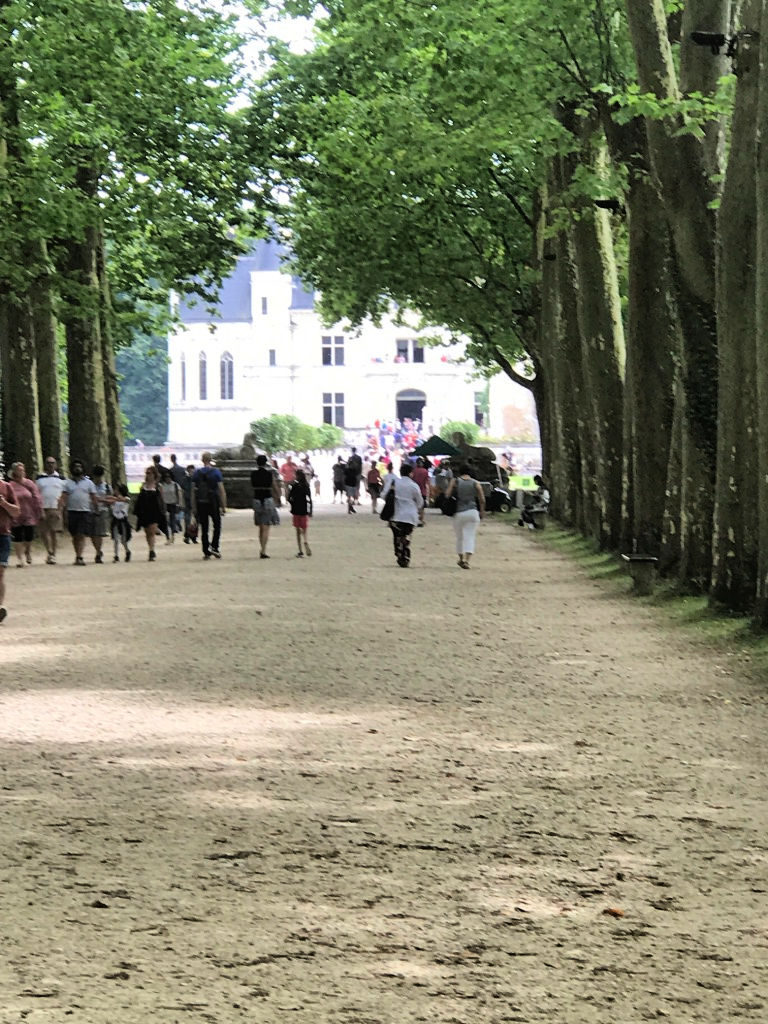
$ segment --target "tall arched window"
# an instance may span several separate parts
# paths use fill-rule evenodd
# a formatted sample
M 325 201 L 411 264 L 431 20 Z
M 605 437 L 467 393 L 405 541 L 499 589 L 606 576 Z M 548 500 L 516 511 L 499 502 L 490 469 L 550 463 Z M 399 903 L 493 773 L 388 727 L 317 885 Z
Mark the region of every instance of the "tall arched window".
M 233 399 L 234 383 L 234 363 L 232 355 L 226 351 L 222 356 L 220 362 L 220 391 L 221 399 L 225 400 L 229 400 Z
M 182 352 L 180 363 L 180 373 L 181 395 L 181 400 L 186 402 L 186 363 L 185 354 Z
M 201 351 L 199 355 L 199 384 L 200 400 L 207 400 L 207 364 L 205 352 Z

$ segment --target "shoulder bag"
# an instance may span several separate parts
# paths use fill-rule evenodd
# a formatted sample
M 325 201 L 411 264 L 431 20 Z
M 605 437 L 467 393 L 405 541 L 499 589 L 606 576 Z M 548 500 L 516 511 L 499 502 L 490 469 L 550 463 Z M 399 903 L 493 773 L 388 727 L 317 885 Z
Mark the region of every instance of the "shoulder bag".
M 458 502 L 458 478 L 455 477 L 453 491 L 449 496 L 442 501 L 441 510 L 445 516 L 452 517 L 456 515 Z
M 386 496 L 380 515 L 380 520 L 387 522 L 391 521 L 393 518 L 395 510 L 395 481 L 393 480 L 392 485 Z

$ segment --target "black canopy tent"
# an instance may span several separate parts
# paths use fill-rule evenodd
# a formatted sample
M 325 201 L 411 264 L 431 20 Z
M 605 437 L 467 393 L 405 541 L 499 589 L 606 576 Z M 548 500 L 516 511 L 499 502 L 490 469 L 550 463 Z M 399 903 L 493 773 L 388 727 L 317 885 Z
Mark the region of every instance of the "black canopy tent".
M 433 435 L 426 441 L 412 451 L 411 455 L 416 456 L 460 456 L 461 452 L 451 443 L 441 438 L 437 435 Z

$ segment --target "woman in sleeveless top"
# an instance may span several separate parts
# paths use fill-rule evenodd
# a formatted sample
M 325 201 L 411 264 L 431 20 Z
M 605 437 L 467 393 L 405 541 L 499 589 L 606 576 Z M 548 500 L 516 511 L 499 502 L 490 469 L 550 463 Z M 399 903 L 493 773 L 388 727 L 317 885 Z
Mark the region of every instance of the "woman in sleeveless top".
M 270 529 L 276 510 L 275 497 L 279 487 L 266 455 L 259 455 L 256 460 L 257 468 L 251 474 L 251 482 L 253 489 L 253 500 L 254 522 L 259 530 L 260 559 L 266 559 L 270 557 L 266 552 Z
M 446 492 L 446 498 L 456 491 L 457 497 L 457 510 L 453 519 L 459 568 L 470 569 L 470 559 L 474 552 L 478 522 L 483 518 L 485 510 L 484 494 L 480 483 L 472 477 L 470 468 L 466 463 L 459 467 L 458 475 L 451 482 Z

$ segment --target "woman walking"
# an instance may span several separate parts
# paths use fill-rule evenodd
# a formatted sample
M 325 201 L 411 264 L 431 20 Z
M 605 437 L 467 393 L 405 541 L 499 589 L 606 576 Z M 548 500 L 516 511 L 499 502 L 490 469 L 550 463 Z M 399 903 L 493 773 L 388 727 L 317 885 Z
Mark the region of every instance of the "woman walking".
M 484 517 L 485 505 L 484 494 L 480 483 L 472 477 L 470 467 L 464 463 L 459 469 L 457 477 L 452 480 L 446 491 L 446 500 L 456 491 L 457 501 L 456 511 L 453 521 L 456 538 L 456 547 L 459 568 L 470 569 L 470 559 L 475 550 L 475 542 L 478 523 Z
M 134 510 L 136 515 L 137 529 L 144 529 L 148 547 L 148 561 L 156 561 L 155 541 L 158 531 L 164 529 L 165 517 L 161 493 L 158 488 L 158 474 L 152 465 L 145 471 L 145 479 L 137 496 Z
M 256 460 L 257 468 L 251 472 L 251 482 L 253 489 L 253 500 L 254 524 L 259 528 L 260 559 L 266 559 L 270 557 L 266 552 L 270 528 L 276 515 L 276 506 L 280 499 L 280 483 L 269 463 L 266 455 L 259 455 Z
M 404 461 L 400 468 L 401 477 L 397 481 L 394 474 L 390 473 L 385 480 L 382 497 L 385 501 L 390 490 L 394 488 L 395 498 L 394 514 L 388 525 L 392 531 L 395 556 L 399 566 L 405 568 L 409 566 L 411 557 L 410 538 L 414 528 L 419 521 L 419 516 L 424 503 L 420 488 L 411 478 L 412 466 Z
M 298 547 L 297 557 L 301 558 L 312 554 L 307 538 L 309 519 L 312 514 L 312 499 L 309 484 L 303 470 L 297 470 L 294 481 L 289 493 L 288 500 L 291 510 Z
M 171 475 L 170 471 L 166 469 L 161 471 L 160 489 L 166 513 L 166 543 L 171 544 L 175 539 L 175 534 L 178 530 L 178 524 L 177 520 L 179 508 L 182 503 L 182 493 L 178 484 Z
M 11 531 L 17 558 L 17 567 L 21 568 L 32 563 L 31 550 L 35 527 L 39 521 L 43 512 L 41 495 L 35 483 L 26 477 L 24 463 L 16 462 L 12 464 L 9 482 L 16 504 L 21 510 L 13 523 Z
M 375 460 L 372 460 L 367 475 L 367 488 L 371 499 L 372 509 L 372 514 L 376 514 L 377 510 L 377 503 L 382 490 L 383 482 L 380 472 Z

